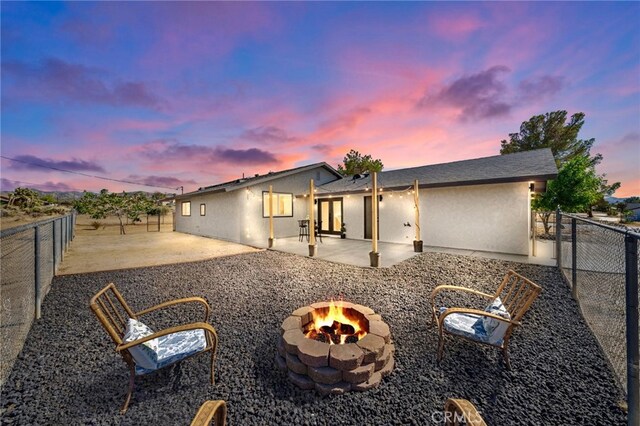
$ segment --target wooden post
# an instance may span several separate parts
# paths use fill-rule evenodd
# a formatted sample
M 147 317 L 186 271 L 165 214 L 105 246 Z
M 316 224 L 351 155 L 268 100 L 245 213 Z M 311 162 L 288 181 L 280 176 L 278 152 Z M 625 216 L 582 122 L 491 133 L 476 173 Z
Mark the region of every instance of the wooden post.
M 537 231 L 536 216 L 536 212 L 532 209 L 530 218 L 531 222 L 531 227 L 532 249 L 532 256 L 536 258 L 536 235 Z
M 420 232 L 420 222 L 419 199 L 419 187 L 417 178 L 414 182 L 414 199 L 415 221 L 415 233 L 414 248 L 414 252 L 423 252 L 423 243 L 421 239 Z
M 372 267 L 378 267 L 380 263 L 380 253 L 378 253 L 378 197 L 379 197 L 377 185 L 377 172 L 373 172 L 372 175 L 372 252 L 370 252 L 370 263 Z
M 272 185 L 269 185 L 269 204 L 268 208 L 269 214 L 269 231 L 268 248 L 272 248 L 274 243 L 274 239 L 273 218 L 273 194 Z
M 315 198 L 314 193 L 314 182 L 311 178 L 309 189 L 309 222 L 308 226 L 309 236 L 309 256 L 312 257 L 316 254 L 315 225 L 314 202 Z

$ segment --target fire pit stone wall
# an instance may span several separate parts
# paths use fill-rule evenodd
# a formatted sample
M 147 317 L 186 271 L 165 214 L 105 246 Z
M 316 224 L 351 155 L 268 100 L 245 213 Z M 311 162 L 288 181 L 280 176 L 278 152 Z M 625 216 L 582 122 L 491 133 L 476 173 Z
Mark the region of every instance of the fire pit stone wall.
M 329 302 L 319 302 L 298 309 L 283 321 L 277 346 L 276 363 L 281 370 L 288 373 L 289 379 L 300 388 L 307 390 L 315 389 L 321 394 L 341 394 L 350 390 L 363 391 L 378 386 L 384 376 L 390 374 L 394 367 L 394 347 L 388 325 L 371 308 L 346 302 L 339 302 L 343 308 L 353 310 L 365 317 L 368 330 L 366 335 L 355 343 L 331 344 L 306 338 L 304 332 L 305 326 L 312 321 L 315 309 L 324 310 L 329 308 Z

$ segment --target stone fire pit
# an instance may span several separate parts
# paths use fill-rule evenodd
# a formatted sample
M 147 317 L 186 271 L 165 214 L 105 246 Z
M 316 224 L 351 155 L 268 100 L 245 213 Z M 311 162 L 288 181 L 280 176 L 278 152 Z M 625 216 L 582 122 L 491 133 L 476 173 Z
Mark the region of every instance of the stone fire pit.
M 323 395 L 332 394 L 341 394 L 350 390 L 363 391 L 373 388 L 380 384 L 382 377 L 390 374 L 394 367 L 394 346 L 391 342 L 391 334 L 388 326 L 377 313 L 367 307 L 341 301 L 336 303 L 330 302 L 319 302 L 298 309 L 283 321 L 277 345 L 276 364 L 282 371 L 287 372 L 290 380 L 301 389 L 309 390 L 314 389 Z M 340 341 L 327 326 L 321 328 L 329 333 L 311 331 L 318 322 L 318 317 L 327 317 L 329 312 L 333 312 L 337 305 L 345 315 L 356 322 L 361 330 L 357 335 L 342 336 L 343 343 L 333 343 Z M 354 328 L 334 322 L 334 330 L 342 329 L 351 334 Z

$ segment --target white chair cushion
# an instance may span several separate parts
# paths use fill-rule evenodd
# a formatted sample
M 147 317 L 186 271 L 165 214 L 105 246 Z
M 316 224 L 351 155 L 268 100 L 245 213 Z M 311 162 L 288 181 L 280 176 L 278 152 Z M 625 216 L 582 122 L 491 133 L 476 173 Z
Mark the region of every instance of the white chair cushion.
M 153 339 L 138 345 L 134 346 L 129 349 L 129 351 L 136 363 L 136 365 L 146 369 L 155 369 L 157 362 L 158 339 Z M 129 318 L 123 340 L 126 343 L 131 342 L 150 335 L 154 333 L 154 331 L 143 323 L 133 318 Z
M 488 337 L 482 325 L 482 317 L 476 314 L 454 313 L 446 316 L 443 322 L 444 329 L 450 333 L 478 341 L 486 342 Z M 441 306 L 440 310 L 440 314 L 444 313 L 447 308 Z
M 149 373 L 161 368 L 177 362 L 185 358 L 195 354 L 205 349 L 207 345 L 204 329 L 197 329 L 195 330 L 190 330 L 174 333 L 164 336 L 158 337 L 158 347 L 156 353 L 157 361 L 151 369 L 140 365 L 136 365 L 136 374 L 140 375 Z
M 488 317 L 482 317 L 482 324 L 487 336 L 487 342 L 493 344 L 501 344 L 505 334 L 510 325 L 509 323 Z M 502 317 L 506 319 L 511 319 L 511 316 L 504 306 L 499 296 L 485 308 L 485 311 Z

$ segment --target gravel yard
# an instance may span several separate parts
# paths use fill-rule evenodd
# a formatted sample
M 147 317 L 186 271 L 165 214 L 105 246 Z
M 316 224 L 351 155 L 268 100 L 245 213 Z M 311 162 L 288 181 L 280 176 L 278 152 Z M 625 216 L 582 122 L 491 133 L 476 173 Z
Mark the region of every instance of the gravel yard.
M 326 262 L 273 251 L 265 251 L 191 263 L 56 277 L 43 306 L 43 318 L 35 323 L 1 395 L 2 424 L 165 424 L 170 425 L 189 424 L 199 405 L 207 399 L 225 399 L 228 404 L 230 425 L 306 424 L 316 425 L 367 424 L 442 424 L 440 412 L 447 397 L 471 399 L 490 425 L 624 424 L 627 416 L 618 405 L 624 398 L 604 357 L 556 268 L 437 253 L 425 253 L 390 268 L 376 270 Z M 396 347 L 396 369 L 377 389 L 362 393 L 353 392 L 339 396 L 320 397 L 313 391 L 299 391 L 273 364 L 281 321 L 299 306 L 338 297 L 371 307 L 389 324 Z M 194 295 L 205 296 L 213 307 L 212 323 L 220 335 L 215 386 L 208 383 L 209 357 L 200 355 L 182 363 L 180 368 L 170 368 L 138 379 L 131 405 L 124 417 L 118 414 L 126 389 L 128 372 L 105 332 L 87 306 L 91 296 L 109 282 L 115 282 L 135 311 L 172 298 Z M 512 371 L 505 370 L 499 350 L 450 338 L 446 342 L 444 362 L 436 364 L 437 330 L 429 325 L 428 295 L 437 284 L 459 284 L 492 293 L 509 267 L 540 284 L 544 291 L 524 318 L 523 328 L 515 331 L 510 347 Z M 148 321 L 154 329 L 170 323 L 170 316 L 184 321 L 195 320 L 195 311 L 172 309 Z

